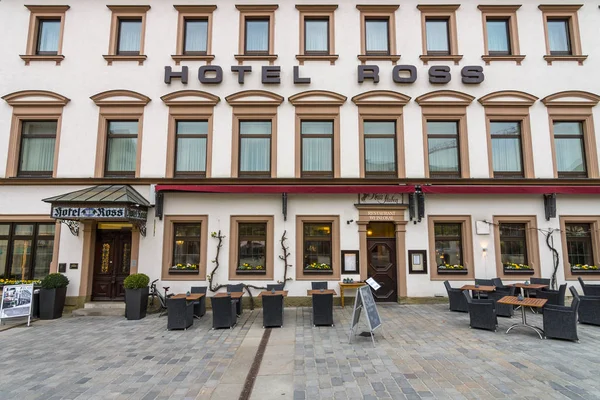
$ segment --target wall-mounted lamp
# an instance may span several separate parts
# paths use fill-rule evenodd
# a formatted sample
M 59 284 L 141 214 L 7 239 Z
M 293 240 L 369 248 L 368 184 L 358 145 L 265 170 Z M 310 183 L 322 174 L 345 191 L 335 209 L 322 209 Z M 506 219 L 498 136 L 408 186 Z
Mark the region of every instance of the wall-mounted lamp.
M 353 222 L 355 221 L 352 219 L 346 221 L 348 225 Z
M 482 247 L 482 251 L 484 257 L 485 256 L 487 255 L 487 247 Z

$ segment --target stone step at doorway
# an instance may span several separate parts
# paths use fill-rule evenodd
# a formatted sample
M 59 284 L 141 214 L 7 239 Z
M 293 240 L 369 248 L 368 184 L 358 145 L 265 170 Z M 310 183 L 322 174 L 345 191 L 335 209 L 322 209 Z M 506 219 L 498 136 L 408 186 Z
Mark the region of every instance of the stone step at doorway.
M 77 309 L 72 312 L 72 316 L 124 316 L 125 312 L 125 302 L 86 302 L 83 309 Z

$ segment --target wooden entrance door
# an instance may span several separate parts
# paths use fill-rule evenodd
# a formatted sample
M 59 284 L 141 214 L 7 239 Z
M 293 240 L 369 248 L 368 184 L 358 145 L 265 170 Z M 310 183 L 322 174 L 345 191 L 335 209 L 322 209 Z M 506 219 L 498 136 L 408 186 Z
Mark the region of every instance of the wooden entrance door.
M 130 273 L 131 247 L 131 231 L 122 231 L 98 230 L 96 236 L 96 244 L 92 293 L 92 300 L 124 300 L 124 292 L 123 281 Z
M 397 276 L 396 253 L 396 243 L 395 239 L 383 238 L 369 238 L 367 241 L 367 254 L 368 265 L 367 274 L 380 284 L 381 288 L 374 292 L 374 297 L 377 302 L 397 302 Z

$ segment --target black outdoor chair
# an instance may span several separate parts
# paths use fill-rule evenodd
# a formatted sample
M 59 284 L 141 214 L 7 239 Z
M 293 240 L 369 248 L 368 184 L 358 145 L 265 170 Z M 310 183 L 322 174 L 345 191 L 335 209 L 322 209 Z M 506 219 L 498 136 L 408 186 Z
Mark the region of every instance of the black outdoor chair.
M 541 278 L 531 277 L 529 280 L 530 284 L 539 284 L 548 285 L 548 288 L 551 282 L 551 279 L 545 278 Z M 537 294 L 540 290 L 532 289 L 524 289 L 526 292 L 527 297 L 537 298 Z
M 312 294 L 313 318 L 313 325 L 318 326 L 322 325 L 333 326 L 333 294 Z
M 236 302 L 229 295 L 224 297 L 212 297 L 211 300 L 213 316 L 213 329 L 223 328 L 227 328 L 231 329 L 237 323 Z
M 514 287 L 512 286 L 508 286 L 504 285 L 501 279 L 502 278 L 493 278 L 492 281 L 493 286 L 497 287 L 496 288 L 496 291 L 500 291 L 509 292 L 511 287 Z
M 596 325 L 600 326 L 600 296 L 585 296 L 579 296 L 580 302 L 578 311 L 579 323 L 583 324 L 587 324 Z M 570 287 L 571 292 L 574 297 L 577 292 L 574 287 Z
M 228 284 L 227 287 L 227 292 L 243 292 L 244 288 L 244 284 Z M 242 300 L 241 298 L 239 299 L 233 299 L 233 300 L 236 304 L 236 309 L 237 315 L 241 315 L 242 313 Z
M 312 291 L 313 290 L 318 290 L 323 289 L 327 290 L 328 288 L 328 282 L 311 282 Z
M 266 286 L 268 291 L 274 290 L 279 291 L 283 291 L 284 289 L 284 284 L 282 283 L 280 284 L 267 284 Z
M 475 279 L 475 283 L 476 285 L 485 286 L 494 286 L 493 280 L 491 279 Z M 478 294 L 479 299 L 487 299 L 490 295 L 486 292 L 479 292 L 479 296 Z M 476 291 L 473 291 L 473 292 L 472 296 L 476 297 Z
M 262 296 L 263 312 L 263 328 L 272 327 L 281 327 L 283 324 L 283 313 L 284 307 L 283 300 L 283 296 L 279 294 L 280 295 L 272 295 Z
M 546 306 L 553 305 L 564 306 L 565 295 L 567 284 L 562 284 L 564 285 L 560 285 L 559 290 L 548 290 L 546 289 L 538 290 L 536 296 L 541 299 L 547 299 L 547 301 L 544 306 L 545 307 L 540 310 L 542 313 Z
M 581 277 L 578 277 L 579 282 L 582 287 L 583 292 L 585 296 L 600 296 L 600 284 L 586 284 Z
M 445 280 L 444 283 L 445 288 L 446 288 L 449 300 L 449 308 L 451 311 L 464 312 L 468 312 L 468 307 L 466 299 L 463 295 L 461 289 L 451 287 L 449 281 Z
M 199 300 L 194 302 L 194 315 L 198 317 L 201 317 L 205 315 L 206 311 L 206 299 L 207 287 L 191 287 L 191 293 L 201 293 L 205 294 L 205 296 L 200 298 Z
M 495 301 L 496 311 L 497 316 L 508 317 L 512 317 L 514 314 L 514 306 L 509 304 L 501 304 L 497 302 L 497 301 L 506 296 L 514 296 L 517 288 L 513 286 L 506 286 L 504 287 L 500 286 L 496 286 L 496 291 L 489 293 L 489 299 Z
M 470 318 L 470 328 L 487 329 L 495 332 L 498 324 L 495 305 L 495 301 L 493 300 L 472 299 L 472 298 L 469 292 L 465 290 L 463 293 L 468 305 L 468 310 Z
M 576 341 L 578 341 L 577 328 L 577 315 L 580 302 L 579 297 L 576 291 L 572 290 L 573 298 L 572 302 L 570 306 L 548 305 L 544 307 L 543 322 L 544 333 L 546 338 L 555 338 Z
M 173 298 L 167 299 L 168 319 L 167 330 L 180 329 L 186 329 L 193 324 L 194 307 L 193 303 L 189 302 L 184 298 L 173 299 Z

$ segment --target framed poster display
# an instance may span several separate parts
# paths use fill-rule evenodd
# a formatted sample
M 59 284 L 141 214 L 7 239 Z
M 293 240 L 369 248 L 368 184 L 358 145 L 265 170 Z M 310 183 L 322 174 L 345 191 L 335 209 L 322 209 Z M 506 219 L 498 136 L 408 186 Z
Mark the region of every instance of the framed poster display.
M 414 274 L 427 274 L 427 255 L 426 250 L 408 250 L 409 268 L 409 273 Z
M 342 269 L 341 274 L 359 274 L 359 250 L 342 250 L 341 253 L 342 265 Z
M 0 307 L 0 323 L 2 323 L 4 319 L 23 317 L 28 318 L 28 326 L 29 326 L 32 302 L 33 298 L 33 284 L 27 285 L 4 285 L 2 293 Z

